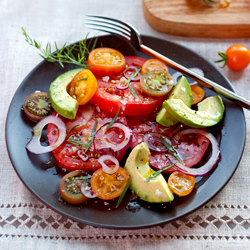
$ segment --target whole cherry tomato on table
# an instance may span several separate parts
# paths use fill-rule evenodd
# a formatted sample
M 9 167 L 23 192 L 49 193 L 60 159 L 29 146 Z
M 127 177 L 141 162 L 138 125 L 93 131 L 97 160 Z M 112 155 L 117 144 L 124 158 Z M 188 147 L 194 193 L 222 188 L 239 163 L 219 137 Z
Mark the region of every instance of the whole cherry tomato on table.
M 246 47 L 238 44 L 230 46 L 227 50 L 226 53 L 222 52 L 217 53 L 223 58 L 220 60 L 214 62 L 224 62 L 224 64 L 222 67 L 222 68 L 226 65 L 232 70 L 236 71 L 240 71 L 244 69 L 249 65 L 250 61 L 250 52 Z

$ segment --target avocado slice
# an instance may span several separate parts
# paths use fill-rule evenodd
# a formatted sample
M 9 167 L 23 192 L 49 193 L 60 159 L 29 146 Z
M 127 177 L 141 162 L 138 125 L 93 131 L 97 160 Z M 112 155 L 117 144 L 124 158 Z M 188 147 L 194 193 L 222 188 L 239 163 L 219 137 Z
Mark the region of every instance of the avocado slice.
M 220 96 L 210 96 L 205 99 L 201 102 L 197 104 L 198 108 L 197 111 L 187 107 L 182 100 L 178 99 L 171 99 L 164 101 L 164 106 L 173 117 L 177 120 L 188 126 L 192 127 L 197 128 L 207 127 L 215 125 L 222 119 L 224 111 L 225 110 L 224 105 Z
M 153 203 L 169 202 L 173 200 L 174 196 L 168 186 L 167 182 L 161 174 L 147 182 L 145 181 L 149 176 L 155 172 L 155 171 L 151 169 L 148 162 L 150 155 L 150 151 L 147 144 L 143 142 L 136 146 L 131 152 L 126 161 L 124 169 L 126 170 L 131 177 L 131 181 L 130 188 L 141 198 L 145 201 Z
M 193 98 L 191 88 L 185 76 L 182 76 L 175 86 L 173 88 L 170 93 L 168 97 L 168 99 L 180 99 L 190 108 L 192 104 Z M 161 109 L 157 114 L 156 119 L 156 120 L 158 123 L 164 126 L 169 127 L 177 123 L 178 122 L 164 107 L 163 105 Z
M 78 68 L 80 69 L 69 70 L 71 71 L 66 72 L 55 79 L 51 84 L 49 90 L 51 102 L 51 104 L 55 111 L 59 114 L 66 118 L 70 119 L 74 119 L 76 115 L 78 108 L 78 104 L 77 100 L 73 98 L 68 94 L 67 89 L 67 88 L 69 84 L 73 78 L 78 72 L 82 70 L 82 68 Z

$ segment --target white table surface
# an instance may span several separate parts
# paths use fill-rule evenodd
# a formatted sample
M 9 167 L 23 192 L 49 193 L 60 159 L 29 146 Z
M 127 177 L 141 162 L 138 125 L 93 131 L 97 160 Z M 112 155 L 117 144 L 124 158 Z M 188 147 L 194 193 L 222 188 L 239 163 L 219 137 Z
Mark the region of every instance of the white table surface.
M 99 14 L 122 19 L 135 26 L 141 33 L 169 40 L 188 47 L 212 63 L 218 59 L 217 52 L 226 50 L 230 45 L 239 43 L 250 48 L 250 38 L 234 39 L 218 39 L 192 38 L 173 36 L 157 32 L 149 26 L 144 17 L 141 0 L 123 0 L 119 1 L 111 0 L 39 0 L 35 1 L 27 0 L 18 1 L 10 0 L 0 0 L 0 61 L 1 103 L 0 124 L 2 132 L 0 136 L 0 232 L 0 249 L 54 249 L 158 249 L 250 249 L 250 183 L 249 153 L 250 149 L 249 136 L 250 127 L 249 118 L 249 111 L 244 110 L 247 128 L 245 149 L 239 166 L 233 177 L 222 191 L 213 199 L 197 211 L 181 219 L 163 226 L 134 230 L 113 230 L 81 225 L 51 210 L 37 200 L 26 188 L 16 174 L 9 159 L 5 143 L 5 124 L 8 108 L 15 92 L 19 85 L 29 72 L 42 60 L 37 50 L 26 43 L 21 31 L 21 27 L 25 28 L 31 37 L 44 43 L 56 41 L 59 46 L 66 42 L 74 42 L 84 37 L 88 32 L 84 27 L 84 14 Z M 231 82 L 238 94 L 250 100 L 250 66 L 242 72 L 233 72 L 227 68 L 221 69 L 216 66 Z

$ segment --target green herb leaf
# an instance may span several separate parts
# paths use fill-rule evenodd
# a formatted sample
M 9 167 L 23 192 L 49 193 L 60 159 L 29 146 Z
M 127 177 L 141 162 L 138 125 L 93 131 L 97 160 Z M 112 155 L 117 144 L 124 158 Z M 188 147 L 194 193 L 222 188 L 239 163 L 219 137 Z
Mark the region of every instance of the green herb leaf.
M 86 81 L 87 79 L 88 78 L 83 78 L 78 80 L 77 81 L 77 82 L 82 81 Z
M 122 193 L 118 200 L 117 204 L 116 204 L 115 208 L 119 208 L 118 207 L 120 204 L 125 195 L 125 194 L 127 191 L 130 181 L 130 177 L 131 179 L 130 175 L 129 177 L 126 184 L 125 188 L 124 188 Z
M 146 179 L 145 182 L 147 182 L 151 180 L 161 174 L 161 172 L 163 172 L 165 170 L 170 168 L 174 166 L 177 162 L 174 163 L 159 170 L 155 172 Z
M 89 138 L 86 149 L 85 150 L 85 154 L 87 151 L 90 147 L 93 141 L 97 125 L 97 120 L 96 118 L 94 126 L 89 137 Z
M 217 1 L 213 0 L 203 0 L 203 1 L 207 6 L 212 7 L 213 7 L 209 2 L 215 3 Z
M 80 125 L 76 125 L 72 127 L 68 133 L 67 136 L 69 136 L 69 135 L 75 128 L 79 126 Z
M 172 146 L 161 136 L 160 135 L 161 140 L 163 143 L 172 154 L 184 165 L 186 165 L 184 163 L 178 154 L 173 148 L 174 147 L 170 147 Z
M 69 45 L 67 48 L 65 43 L 60 50 L 55 42 L 55 46 L 56 50 L 53 54 L 51 51 L 51 44 L 48 42 L 45 47 L 45 49 L 42 49 L 41 44 L 35 40 L 31 39 L 24 28 L 22 26 L 22 33 L 25 37 L 25 41 L 29 43 L 32 46 L 40 50 L 41 54 L 38 54 L 45 60 L 51 62 L 58 62 L 63 68 L 65 63 L 74 64 L 81 67 L 86 68 L 87 68 L 85 54 L 89 54 L 89 50 L 87 44 L 87 36 L 83 41 L 83 39 L 77 44 Z M 96 39 L 93 45 L 92 50 L 96 44 L 97 38 Z M 73 52 L 77 53 L 77 59 L 74 55 Z
M 136 93 L 130 84 L 130 81 L 139 73 L 141 69 L 140 68 L 136 71 L 126 80 L 125 84 L 127 84 L 130 90 L 134 96 L 138 99 L 138 97 Z
M 115 116 L 106 128 L 107 131 L 113 124 L 116 120 L 119 115 L 121 108 L 120 106 L 119 109 Z

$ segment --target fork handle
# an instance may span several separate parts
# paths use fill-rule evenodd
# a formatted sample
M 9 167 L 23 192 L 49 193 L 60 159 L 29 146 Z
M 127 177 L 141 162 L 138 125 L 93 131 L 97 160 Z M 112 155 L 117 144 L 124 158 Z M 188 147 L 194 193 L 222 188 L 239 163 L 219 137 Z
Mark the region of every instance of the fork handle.
M 225 88 L 218 84 L 198 74 L 179 64 L 166 57 L 150 48 L 142 44 L 140 46 L 141 51 L 150 56 L 161 60 L 165 62 L 168 66 L 177 71 L 187 75 L 189 77 L 193 79 L 203 86 L 208 88 L 214 91 L 220 95 L 224 97 L 245 108 L 250 110 L 250 101 Z

